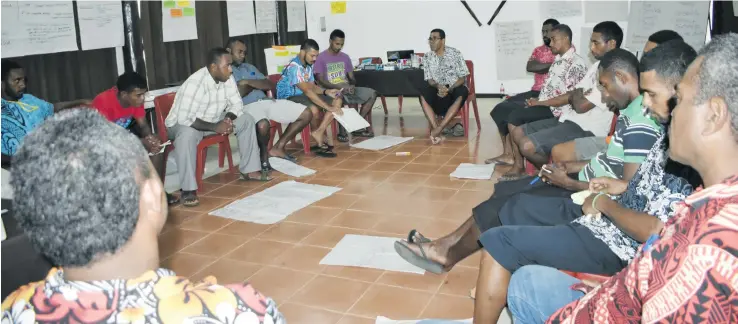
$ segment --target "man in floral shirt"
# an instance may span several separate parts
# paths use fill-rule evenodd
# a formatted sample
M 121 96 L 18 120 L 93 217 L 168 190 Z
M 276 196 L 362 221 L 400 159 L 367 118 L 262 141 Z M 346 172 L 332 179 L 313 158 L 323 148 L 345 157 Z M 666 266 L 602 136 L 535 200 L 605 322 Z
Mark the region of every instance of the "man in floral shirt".
M 736 253 L 738 246 L 738 163 L 738 145 L 736 141 L 738 108 L 738 35 L 730 34 L 717 37 L 704 47 L 677 87 L 677 103 L 672 115 L 669 137 L 671 159 L 693 166 L 703 178 L 706 189 L 697 191 L 675 207 L 674 214 L 660 231 L 650 236 L 630 265 L 616 275 L 592 290 L 587 285 L 577 284 L 577 288 L 591 291 L 586 295 L 559 287 L 548 286 L 549 290 L 529 289 L 524 299 L 510 305 L 525 323 L 543 322 L 553 306 L 576 300 L 558 311 L 548 320 L 553 323 L 577 323 L 608 322 L 612 323 L 657 322 L 731 323 L 738 321 L 738 300 L 735 281 L 738 271 Z M 549 269 L 544 279 L 554 282 L 576 283 L 565 275 Z M 529 284 L 535 285 L 537 278 Z
M 158 236 L 166 221 L 168 210 L 163 187 L 141 143 L 134 135 L 106 120 L 94 110 L 76 109 L 56 114 L 27 136 L 15 156 L 12 184 L 19 199 L 14 202 L 14 215 L 36 249 L 61 268 L 52 269 L 45 280 L 21 287 L 2 302 L 2 323 L 204 323 L 285 323 L 274 302 L 262 295 L 248 284 L 219 285 L 212 276 L 199 283 L 191 282 L 169 270 L 159 268 Z

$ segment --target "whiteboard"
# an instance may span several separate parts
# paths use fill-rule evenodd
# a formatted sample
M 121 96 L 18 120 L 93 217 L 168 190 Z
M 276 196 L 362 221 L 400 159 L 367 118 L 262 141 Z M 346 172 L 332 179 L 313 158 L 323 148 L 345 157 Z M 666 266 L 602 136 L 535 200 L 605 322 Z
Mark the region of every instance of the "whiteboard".
M 229 34 L 231 37 L 235 36 L 255 34 L 257 33 L 256 28 L 256 23 L 254 11 L 254 0 L 241 0 L 235 1 L 229 0 L 227 3 L 227 14 Z
M 277 5 L 275 0 L 260 0 L 255 2 L 255 6 L 256 26 L 257 33 L 273 33 L 277 32 Z
M 626 34 L 626 47 L 632 51 L 642 49 L 650 35 L 658 31 L 668 29 L 673 30 L 680 34 L 689 45 L 698 50 L 704 45 L 706 36 L 708 14 L 710 1 L 671 1 L 667 2 L 653 1 L 632 1 Z
M 197 30 L 195 4 L 195 0 L 183 1 L 166 0 L 162 2 L 162 34 L 164 42 L 168 42 L 185 40 L 198 39 Z
M 86 50 L 124 46 L 124 28 L 122 10 L 122 2 L 118 1 L 77 1 L 78 18 L 82 51 Z
M 605 21 L 626 21 L 628 18 L 629 6 L 628 1 L 587 1 L 584 3 L 585 9 L 585 23 L 599 23 Z
M 288 32 L 306 31 L 306 19 L 305 0 L 291 0 L 286 2 L 287 16 L 287 20 Z
M 534 48 L 533 39 L 533 21 L 516 21 L 514 22 L 507 22 L 495 23 L 495 29 L 496 41 L 495 39 L 496 55 L 497 77 L 500 80 L 510 80 L 523 78 L 527 75 L 526 66 L 529 58 Z
M 78 50 L 76 35 L 76 29 L 72 1 L 7 1 L 3 0 L 1 13 L 2 17 L 1 28 L 1 38 L 2 46 L 0 50 L 3 58 Z

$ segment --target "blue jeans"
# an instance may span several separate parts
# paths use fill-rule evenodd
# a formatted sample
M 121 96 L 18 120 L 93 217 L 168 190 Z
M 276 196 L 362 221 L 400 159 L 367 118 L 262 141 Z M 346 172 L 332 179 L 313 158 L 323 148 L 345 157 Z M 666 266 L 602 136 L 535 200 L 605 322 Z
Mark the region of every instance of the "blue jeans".
M 515 324 L 543 323 L 559 309 L 571 302 L 580 298 L 585 295 L 579 291 L 572 290 L 570 286 L 581 281 L 556 269 L 538 265 L 527 265 L 515 271 L 509 284 L 507 302 Z

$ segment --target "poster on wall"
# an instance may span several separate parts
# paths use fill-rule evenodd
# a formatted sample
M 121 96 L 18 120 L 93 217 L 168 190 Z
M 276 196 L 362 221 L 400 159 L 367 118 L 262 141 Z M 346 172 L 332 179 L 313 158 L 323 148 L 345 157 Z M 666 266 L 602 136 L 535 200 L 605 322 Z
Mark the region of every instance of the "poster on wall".
M 244 35 L 257 34 L 254 7 L 254 0 L 243 0 L 233 1 L 229 0 L 227 3 L 227 15 L 229 34 L 230 37 Z
M 566 17 L 574 17 L 582 15 L 582 1 L 578 1 L 540 1 L 540 11 L 541 17 L 550 18 L 560 19 Z
M 305 0 L 291 0 L 286 2 L 288 32 L 306 31 L 306 17 Z
M 162 33 L 164 42 L 180 41 L 185 40 L 198 39 L 197 30 L 195 4 L 195 0 L 183 1 L 162 1 Z
M 628 1 L 584 1 L 585 11 L 584 15 L 585 19 L 585 23 L 598 23 L 604 21 L 625 21 L 628 19 L 629 7 Z
M 346 1 L 333 1 L 330 3 L 331 9 L 331 13 L 332 15 L 341 14 L 345 14 L 346 12 L 346 5 L 347 5 Z
M 260 0 L 255 2 L 255 6 L 256 26 L 257 33 L 277 33 L 277 6 L 276 1 L 272 0 Z
M 72 1 L 2 1 L 1 20 L 1 37 L 2 45 L 1 52 L 3 58 L 52 53 L 78 50 L 76 35 L 76 28 Z
M 116 1 L 77 1 L 78 20 L 80 31 L 81 46 L 83 50 L 117 47 L 124 47 L 124 29 L 122 9 L 122 2 Z
M 264 49 L 265 56 L 268 74 L 281 74 L 285 66 L 300 53 L 300 45 L 291 45 L 289 46 L 273 46 L 269 48 Z
M 680 34 L 689 45 L 698 51 L 705 43 L 710 2 L 706 1 L 672 1 L 668 2 L 654 1 L 633 1 L 631 7 L 628 22 L 628 28 L 625 32 L 625 47 L 634 52 L 642 49 L 650 35 L 656 31 L 668 29 L 673 30 Z
M 497 75 L 497 80 L 513 80 L 526 78 L 527 74 L 525 67 L 530 56 L 535 46 L 533 40 L 533 21 L 515 21 L 513 22 L 506 22 L 494 23 L 496 40 L 495 43 Z

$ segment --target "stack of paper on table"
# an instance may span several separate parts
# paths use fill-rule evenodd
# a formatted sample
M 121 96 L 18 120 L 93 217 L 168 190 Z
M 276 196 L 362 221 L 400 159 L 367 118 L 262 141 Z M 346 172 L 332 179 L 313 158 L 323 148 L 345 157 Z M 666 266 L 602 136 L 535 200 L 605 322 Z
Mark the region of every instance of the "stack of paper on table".
M 426 271 L 409 263 L 400 257 L 394 250 L 394 243 L 399 239 L 391 237 L 380 237 L 348 234 L 321 260 L 319 264 L 327 265 L 350 266 L 380 269 L 384 270 L 411 273 L 424 274 Z
M 311 175 L 316 173 L 316 171 L 299 165 L 285 159 L 276 157 L 270 157 L 269 160 L 270 165 L 276 170 L 284 174 L 294 177 L 301 177 Z
M 381 135 L 361 142 L 356 144 L 351 144 L 351 147 L 369 150 L 374 150 L 376 151 L 381 150 L 404 143 L 413 139 L 413 137 L 400 137 L 384 135 Z
M 302 183 L 293 181 L 285 181 L 258 193 L 254 194 L 242 199 L 235 201 L 228 205 L 219 209 L 211 211 L 210 215 L 243 221 L 253 222 L 260 224 L 273 224 L 279 222 L 292 213 L 311 204 L 327 197 L 340 190 L 341 188 Z
M 343 113 L 342 117 L 334 114 L 335 119 L 349 132 L 355 131 L 369 127 L 370 125 L 355 109 L 351 108 L 342 108 Z
M 470 179 L 483 180 L 487 180 L 491 179 L 493 172 L 494 174 L 495 164 L 482 164 L 482 165 L 466 163 L 461 163 L 450 175 L 451 177 L 458 178 Z
M 459 320 L 437 319 L 408 320 L 392 320 L 388 318 L 379 315 L 376 319 L 375 324 L 473 324 L 473 319 Z

